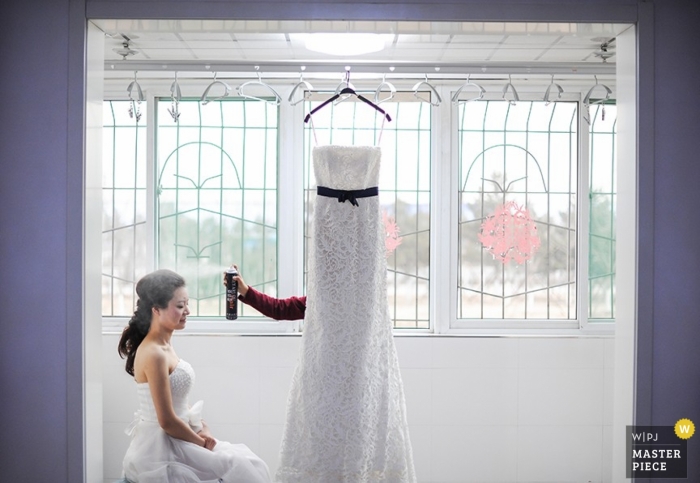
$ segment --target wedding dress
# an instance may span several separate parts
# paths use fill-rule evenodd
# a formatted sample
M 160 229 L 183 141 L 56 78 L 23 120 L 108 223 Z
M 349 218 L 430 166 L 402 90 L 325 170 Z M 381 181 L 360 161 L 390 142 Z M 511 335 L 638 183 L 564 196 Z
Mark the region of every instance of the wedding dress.
M 277 479 L 282 483 L 407 483 L 416 481 L 407 423 L 403 389 L 388 310 L 386 287 L 385 235 L 375 188 L 378 184 L 381 152 L 377 147 L 323 146 L 314 148 L 313 163 L 319 195 L 315 201 L 309 263 L 306 311 L 300 358 L 292 381 Z
M 148 383 L 137 383 L 137 391 L 140 403 L 137 417 L 127 431 L 133 437 L 124 459 L 123 466 L 126 479 L 130 482 L 138 483 L 271 483 L 267 465 L 244 444 L 233 444 L 223 441 L 217 441 L 213 451 L 167 435 L 159 425 Z M 201 419 L 202 401 L 197 402 L 190 408 L 188 404 L 188 395 L 194 382 L 195 375 L 191 365 L 181 359 L 169 377 L 173 404 L 176 414 L 185 421 L 196 431 L 201 430 Z

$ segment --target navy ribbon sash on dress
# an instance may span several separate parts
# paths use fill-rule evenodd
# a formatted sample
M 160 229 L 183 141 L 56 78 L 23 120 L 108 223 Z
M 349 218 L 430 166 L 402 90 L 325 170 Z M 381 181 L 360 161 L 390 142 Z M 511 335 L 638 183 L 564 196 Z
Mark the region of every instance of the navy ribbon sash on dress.
M 358 206 L 357 198 L 363 198 L 367 197 L 378 196 L 378 187 L 372 187 L 361 190 L 337 190 L 321 186 L 317 186 L 317 194 L 321 196 L 336 198 L 341 202 L 350 201 L 351 205 Z

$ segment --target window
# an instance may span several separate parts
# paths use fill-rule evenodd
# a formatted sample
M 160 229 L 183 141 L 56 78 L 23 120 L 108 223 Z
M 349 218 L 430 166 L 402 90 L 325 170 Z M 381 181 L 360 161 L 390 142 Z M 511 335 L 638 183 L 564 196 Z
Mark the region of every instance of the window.
M 393 328 L 443 331 L 478 327 L 571 328 L 591 322 L 609 322 L 615 318 L 616 110 L 614 103 L 590 107 L 591 124 L 581 122 L 580 102 L 569 100 L 550 103 L 522 99 L 514 105 L 499 99 L 432 106 L 400 91 L 395 98 L 382 104 L 394 121 L 382 124 L 382 117 L 364 104 L 350 100 L 327 106 L 313 116 L 316 140 L 310 125 L 301 125 L 300 117 L 329 97 L 318 93 L 303 106 L 273 105 L 255 100 L 229 98 L 204 104 L 194 99 L 181 101 L 179 123 L 172 122 L 169 98 L 133 106 L 128 100 L 104 102 L 103 165 L 103 317 L 128 317 L 134 310 L 136 280 L 158 266 L 179 271 L 188 281 L 192 317 L 224 317 L 223 268 L 236 261 L 249 284 L 274 297 L 279 292 L 304 294 L 300 270 L 306 263 L 307 230 L 316 194 L 310 161 L 313 144 L 376 145 L 381 133 L 382 160 L 379 201 L 389 227 L 396 225 L 401 242 L 387 257 L 387 289 Z M 257 330 L 260 314 L 243 304 L 239 315 L 252 325 L 239 330 Z M 300 209 L 284 205 L 291 192 Z M 140 120 L 129 113 L 135 106 L 141 110 Z M 281 169 L 298 177 L 281 179 Z M 450 87 L 437 85 L 447 99 Z M 266 330 L 288 330 L 270 324 Z
M 102 183 L 103 187 L 102 284 L 102 316 L 122 316 L 131 315 L 135 308 L 135 285 L 139 278 L 147 273 L 152 263 L 149 259 L 149 235 L 147 225 L 147 134 L 146 130 L 147 106 L 142 102 L 140 121 L 130 115 L 131 102 L 127 101 L 106 101 L 104 105 L 103 153 Z
M 592 321 L 615 319 L 615 248 L 616 244 L 615 231 L 616 201 L 616 152 L 615 145 L 616 137 L 617 109 L 615 105 L 597 105 L 591 108 L 592 121 L 590 126 L 589 205 L 589 286 L 588 317 Z
M 459 221 L 458 240 L 459 262 L 457 311 L 459 319 L 576 319 L 576 278 L 578 127 L 577 102 L 544 103 L 519 101 L 516 105 L 502 101 L 460 103 L 459 120 Z
M 376 145 L 381 135 L 382 156 L 379 187 L 380 204 L 387 223 L 395 222 L 401 242 L 388 256 L 387 285 L 390 315 L 395 328 L 429 328 L 430 241 L 431 114 L 429 105 L 399 94 L 398 100 L 381 104 L 394 121 L 382 123 L 382 117 L 363 103 L 347 101 L 327 106 L 313 116 L 314 129 L 307 125 L 305 132 L 305 202 L 306 222 L 305 239 L 308 243 L 308 220 L 313 211 L 315 188 L 311 162 L 311 148 L 316 142 L 313 131 L 319 144 Z M 307 104 L 307 112 L 319 105 L 321 101 Z
M 222 283 L 222 268 L 236 261 L 248 284 L 272 295 L 277 291 L 277 108 L 265 102 L 234 100 L 223 100 L 205 104 L 195 101 L 180 102 L 180 121 L 175 124 L 167 111 L 168 103 L 158 103 L 157 146 L 157 263 L 159 267 L 169 267 L 181 274 L 188 282 L 191 316 L 224 316 L 224 289 Z M 239 316 L 256 315 L 255 311 L 242 303 Z
M 181 101 L 180 120 L 175 124 L 167 110 L 169 103 L 156 103 L 155 120 L 156 158 L 152 187 L 147 189 L 148 170 L 145 109 L 139 121 L 129 117 L 129 101 L 109 101 L 105 102 L 103 189 L 104 210 L 103 249 L 103 316 L 130 316 L 135 306 L 135 282 L 154 267 L 172 268 L 187 279 L 191 316 L 219 316 L 224 314 L 222 268 L 234 261 L 238 262 L 248 284 L 273 295 L 276 291 L 277 271 L 277 109 L 265 103 L 253 101 L 225 100 L 202 105 L 199 101 Z M 239 312 L 242 317 L 260 314 L 244 304 Z M 146 217 L 150 209 L 153 213 L 150 226 Z

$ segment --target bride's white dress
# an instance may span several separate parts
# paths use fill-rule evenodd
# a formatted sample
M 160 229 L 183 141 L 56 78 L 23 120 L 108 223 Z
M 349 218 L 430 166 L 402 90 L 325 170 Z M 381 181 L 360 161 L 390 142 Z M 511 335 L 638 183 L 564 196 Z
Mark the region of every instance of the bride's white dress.
M 407 423 L 403 389 L 388 310 L 386 284 L 385 232 L 381 218 L 378 196 L 357 198 L 358 206 L 326 196 L 316 196 L 308 272 L 307 302 L 300 360 L 292 381 L 277 479 L 282 483 L 407 483 L 416 481 Z M 362 190 L 378 185 L 381 152 L 378 147 L 323 146 L 314 148 L 313 162 L 317 185 L 337 190 Z
M 137 383 L 137 391 L 140 403 L 137 417 L 127 431 L 133 436 L 123 462 L 124 475 L 129 482 L 137 483 L 271 483 L 267 465 L 244 444 L 233 444 L 218 440 L 213 452 L 195 444 L 171 437 L 165 433 L 159 424 L 148 383 Z M 201 417 L 202 401 L 198 402 L 190 408 L 188 404 L 188 395 L 195 379 L 195 375 L 191 365 L 181 359 L 169 377 L 173 404 L 176 414 L 185 421 L 196 431 L 201 430 Z

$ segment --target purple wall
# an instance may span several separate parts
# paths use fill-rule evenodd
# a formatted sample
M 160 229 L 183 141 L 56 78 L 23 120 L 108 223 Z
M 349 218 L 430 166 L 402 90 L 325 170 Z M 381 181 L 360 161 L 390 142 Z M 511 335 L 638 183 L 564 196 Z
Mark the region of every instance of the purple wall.
M 86 0 L 26 0 L 0 2 L 0 92 L 3 100 L 0 111 L 0 306 L 3 310 L 0 326 L 0 406 L 4 415 L 0 441 L 0 478 L 4 481 L 64 481 L 72 483 L 82 480 L 80 438 L 81 427 L 80 320 L 81 308 L 80 222 L 81 174 L 82 115 L 77 100 L 82 95 L 81 68 Z M 653 192 L 641 192 L 642 197 L 654 196 L 653 210 L 641 213 L 653 222 L 653 240 L 643 239 L 644 245 L 653 246 L 653 260 L 641 258 L 642 273 L 653 273 L 653 325 L 648 332 L 650 344 L 641 346 L 640 363 L 650 366 L 649 377 L 641 378 L 638 393 L 648 409 L 643 415 L 651 424 L 668 425 L 685 416 L 700 425 L 700 262 L 700 158 L 697 147 L 700 130 L 700 8 L 695 0 L 665 0 L 654 3 L 655 161 Z M 135 10 L 168 10 L 164 2 L 102 1 L 88 1 L 88 11 L 107 9 L 133 16 Z M 689 441 L 689 481 L 700 481 L 699 433 Z M 388 1 L 369 9 L 409 17 L 422 9 Z M 586 19 L 602 1 L 570 1 L 566 5 Z M 519 12 L 531 7 L 544 13 L 557 9 L 556 2 L 523 2 L 509 4 Z M 171 4 L 190 12 L 203 3 L 231 14 L 229 2 L 177 2 Z M 623 17 L 635 1 L 614 1 Z M 484 8 L 498 17 L 500 8 L 497 1 Z M 448 12 L 460 8 L 458 3 L 444 3 Z M 361 16 L 364 7 L 352 6 L 353 16 Z M 314 13 L 325 10 L 317 2 Z M 305 11 L 295 6 L 298 16 Z
M 688 418 L 700 427 L 700 306 L 700 19 L 700 3 L 696 1 L 664 0 L 655 4 L 655 115 L 654 264 L 654 309 L 651 416 L 653 425 L 672 425 L 680 418 Z M 688 481 L 700 481 L 700 431 L 687 443 L 690 456 Z
M 0 93 L 2 100 L 0 111 L 0 298 L 0 406 L 4 412 L 0 443 L 0 481 L 66 481 L 68 476 L 68 418 L 67 329 L 68 298 L 67 271 L 79 267 L 68 267 L 67 251 L 68 201 L 67 158 L 69 131 L 67 126 L 69 10 L 69 1 L 28 0 L 21 2 L 0 2 Z

